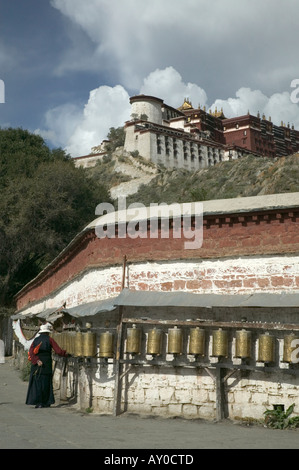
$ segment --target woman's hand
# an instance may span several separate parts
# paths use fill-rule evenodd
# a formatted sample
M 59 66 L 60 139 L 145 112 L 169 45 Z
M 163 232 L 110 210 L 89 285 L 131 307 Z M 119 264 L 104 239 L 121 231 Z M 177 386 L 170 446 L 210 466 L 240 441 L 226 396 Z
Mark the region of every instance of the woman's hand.
M 37 363 L 38 366 L 42 366 L 43 364 L 41 360 L 38 360 Z

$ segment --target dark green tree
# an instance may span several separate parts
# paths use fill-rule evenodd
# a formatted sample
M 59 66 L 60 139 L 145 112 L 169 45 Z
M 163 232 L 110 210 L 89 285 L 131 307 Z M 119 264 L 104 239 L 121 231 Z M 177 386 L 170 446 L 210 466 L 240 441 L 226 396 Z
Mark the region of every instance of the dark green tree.
M 13 295 L 34 277 L 64 248 L 79 231 L 95 217 L 95 207 L 101 202 L 109 202 L 110 198 L 107 189 L 90 178 L 84 169 L 75 167 L 71 158 L 61 149 L 50 150 L 45 144 L 42 138 L 21 129 L 0 130 L 0 188 L 1 192 L 0 205 L 0 306 L 9 306 L 13 304 Z
M 118 147 L 120 147 L 124 145 L 125 139 L 125 132 L 123 127 L 120 127 L 116 128 L 112 127 L 109 131 L 107 138 L 109 141 L 106 146 L 107 152 L 111 153 Z

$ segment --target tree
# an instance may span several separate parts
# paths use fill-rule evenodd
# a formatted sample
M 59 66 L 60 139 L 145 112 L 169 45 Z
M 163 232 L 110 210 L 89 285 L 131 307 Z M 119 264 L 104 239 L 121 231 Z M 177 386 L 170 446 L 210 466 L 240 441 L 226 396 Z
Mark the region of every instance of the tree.
M 61 149 L 50 150 L 45 144 L 42 138 L 19 129 L 0 130 L 0 186 L 1 190 L 0 207 L 0 306 L 10 306 L 17 291 L 34 277 L 62 250 L 79 231 L 95 217 L 95 209 L 98 203 L 111 201 L 107 189 L 95 181 L 91 181 L 84 169 L 75 167 L 71 158 Z
M 111 153 L 118 147 L 124 146 L 125 138 L 125 132 L 123 127 L 120 127 L 116 128 L 112 127 L 110 129 L 107 137 L 109 141 L 106 146 L 107 152 Z

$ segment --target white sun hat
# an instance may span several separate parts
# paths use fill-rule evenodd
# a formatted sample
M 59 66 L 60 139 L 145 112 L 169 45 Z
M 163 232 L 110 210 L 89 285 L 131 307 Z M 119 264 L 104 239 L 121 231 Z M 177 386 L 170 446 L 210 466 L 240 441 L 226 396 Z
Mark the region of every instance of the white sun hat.
M 41 325 L 39 332 L 40 333 L 51 333 L 52 331 L 52 325 L 50 323 L 46 323 L 46 324 Z

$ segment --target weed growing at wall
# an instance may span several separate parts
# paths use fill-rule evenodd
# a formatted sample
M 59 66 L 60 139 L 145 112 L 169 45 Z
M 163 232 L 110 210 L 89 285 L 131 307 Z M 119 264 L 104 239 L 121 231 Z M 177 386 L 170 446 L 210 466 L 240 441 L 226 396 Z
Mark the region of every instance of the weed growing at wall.
M 282 429 L 299 428 L 299 416 L 292 417 L 290 416 L 293 412 L 295 405 L 296 404 L 292 404 L 285 412 L 283 406 L 278 406 L 272 410 L 267 410 L 264 412 L 265 418 L 265 423 L 268 428 L 278 429 Z

